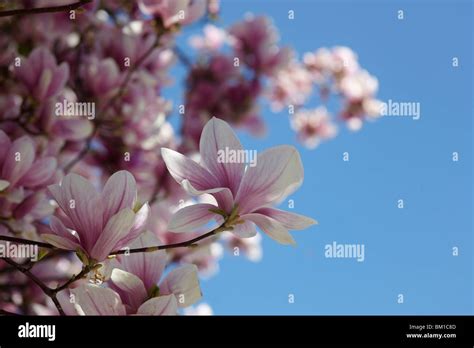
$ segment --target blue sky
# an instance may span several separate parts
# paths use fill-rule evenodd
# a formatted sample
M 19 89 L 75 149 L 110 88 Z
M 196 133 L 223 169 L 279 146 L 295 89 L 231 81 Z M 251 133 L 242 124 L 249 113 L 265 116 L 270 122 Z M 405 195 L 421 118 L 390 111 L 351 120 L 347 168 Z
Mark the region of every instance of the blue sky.
M 266 106 L 261 109 L 269 130 L 267 137 L 256 139 L 244 133 L 238 133 L 246 147 L 259 150 L 285 143 L 298 146 L 306 169 L 303 187 L 289 198 L 295 201 L 294 211 L 317 219 L 321 224 L 304 231 L 294 231 L 297 247 L 281 246 L 265 236 L 263 260 L 258 264 L 227 254 L 220 264 L 221 272 L 216 276 L 202 282 L 204 297 L 216 314 L 473 314 L 472 131 L 472 43 L 472 3 L 468 1 L 381 1 L 223 0 L 222 24 L 227 27 L 248 12 L 271 16 L 280 32 L 281 40 L 301 54 L 325 46 L 345 45 L 357 52 L 361 65 L 379 79 L 379 99 L 421 103 L 421 116 L 419 120 L 401 117 L 387 117 L 366 125 L 358 134 L 342 130 L 337 138 L 309 151 L 297 143 L 286 113 L 274 114 Z M 324 246 L 333 242 L 365 245 L 365 260 L 324 258 Z M 165 92 L 176 100 L 182 91 L 178 88 Z M 288 20 L 288 10 L 295 10 L 295 20 Z M 397 20 L 397 10 L 404 10 L 404 20 Z M 452 57 L 459 57 L 459 67 L 452 67 Z M 351 161 L 344 162 L 341 155 L 347 151 Z M 459 152 L 459 162 L 453 162 L 451 154 Z M 397 208 L 398 199 L 404 199 L 404 209 Z M 404 294 L 404 304 L 397 303 L 398 294 Z M 459 256 L 452 256 L 453 247 L 459 247 Z M 290 294 L 294 295 L 294 304 L 287 301 Z M 178 68 L 175 73 L 179 82 L 181 73 Z

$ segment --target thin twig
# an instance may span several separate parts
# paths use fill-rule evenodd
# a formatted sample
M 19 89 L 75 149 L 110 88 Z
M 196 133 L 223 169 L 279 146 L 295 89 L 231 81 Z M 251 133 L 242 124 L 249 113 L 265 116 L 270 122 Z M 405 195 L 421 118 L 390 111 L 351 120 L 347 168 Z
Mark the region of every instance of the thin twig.
M 67 288 L 73 283 L 83 278 L 89 273 L 90 269 L 90 268 L 86 266 L 86 267 L 83 268 L 80 273 L 74 276 L 62 285 L 54 289 L 53 290 L 54 293 L 57 293 Z
M 66 5 L 52 6 L 47 7 L 31 8 L 16 9 L 12 10 L 0 11 L 0 17 L 30 15 L 46 13 L 50 13 L 66 11 L 71 11 L 79 8 L 86 4 L 91 2 L 93 0 L 80 0 L 74 3 Z
M 199 241 L 215 235 L 226 230 L 229 230 L 233 228 L 227 227 L 224 224 L 211 231 L 187 241 L 177 243 L 147 247 L 138 248 L 134 249 L 125 249 L 117 251 L 110 253 L 110 255 L 116 255 L 136 253 L 143 252 L 152 252 L 160 250 L 164 250 L 177 248 L 184 247 L 191 247 L 195 246 L 195 243 Z
M 57 298 L 55 291 L 47 286 L 36 276 L 27 269 L 26 270 L 23 266 L 8 258 L 3 258 L 4 261 L 19 271 L 24 274 L 40 287 L 45 294 L 46 295 L 51 298 L 57 309 L 60 315 L 65 315 L 65 314 Z
M 0 240 L 14 242 L 12 243 L 23 244 L 36 245 L 40 247 L 51 249 L 58 249 L 58 248 L 48 243 L 41 242 L 37 241 L 13 237 L 8 236 L 0 235 Z

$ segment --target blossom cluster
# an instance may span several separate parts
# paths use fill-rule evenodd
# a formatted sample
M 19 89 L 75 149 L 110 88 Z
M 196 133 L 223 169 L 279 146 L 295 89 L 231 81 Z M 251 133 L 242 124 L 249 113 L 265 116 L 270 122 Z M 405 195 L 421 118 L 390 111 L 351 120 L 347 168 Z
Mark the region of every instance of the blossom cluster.
M 304 54 L 301 62 L 292 48 L 280 46 L 277 29 L 268 17 L 251 15 L 225 29 L 212 23 L 219 16 L 220 4 L 218 0 L 188 0 L 88 1 L 75 10 L 28 15 L 34 8 L 65 5 L 59 0 L 21 1 L 15 4 L 25 15 L 0 17 L 0 246 L 6 248 L 11 243 L 38 246 L 37 262 L 33 262 L 23 255 L 0 259 L 0 310 L 18 314 L 113 315 L 159 315 L 212 313 L 207 303 L 192 307 L 203 298 L 198 278 L 216 274 L 224 250 L 238 251 L 255 263 L 262 258 L 262 234 L 281 244 L 296 244 L 290 231 L 306 229 L 317 223 L 311 218 L 275 208 L 302 185 L 304 177 L 302 160 L 296 148 L 289 145 L 279 145 L 259 153 L 252 167 L 240 161 L 219 161 L 219 150 L 245 152 L 233 128 L 244 129 L 257 137 L 266 130 L 261 108 L 262 100 L 275 111 L 289 108 L 291 126 L 303 144 L 311 148 L 336 135 L 337 129 L 327 108 L 323 105 L 313 110 L 303 108 L 316 88 L 323 104 L 331 96 L 342 98 L 340 117 L 351 129 L 360 129 L 363 120 L 377 117 L 377 80 L 359 66 L 356 55 L 347 47 L 337 47 Z M 170 73 L 177 63 L 187 69 L 182 102 L 169 100 L 163 91 L 178 84 Z M 188 41 L 194 53 L 177 46 L 185 26 L 202 27 L 202 35 L 192 35 Z M 179 127 L 171 120 L 179 117 Z

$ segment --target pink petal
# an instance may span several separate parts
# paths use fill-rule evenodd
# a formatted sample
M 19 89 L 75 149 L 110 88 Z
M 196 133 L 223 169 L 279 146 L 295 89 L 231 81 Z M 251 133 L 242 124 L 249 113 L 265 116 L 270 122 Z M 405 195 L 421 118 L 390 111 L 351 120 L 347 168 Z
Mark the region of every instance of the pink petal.
M 54 174 L 57 167 L 57 160 L 52 157 L 45 157 L 41 158 L 34 162 L 29 171 L 19 180 L 18 184 L 27 187 L 31 188 L 43 185 L 49 181 Z
M 137 312 L 138 315 L 176 315 L 178 310 L 177 300 L 175 296 L 171 294 L 172 295 L 161 296 L 150 299 L 140 306 Z
M 135 241 L 142 232 L 146 225 L 150 212 L 150 206 L 146 202 L 136 213 L 134 223 L 130 231 L 129 235 L 125 238 L 121 240 L 120 244 L 122 244 L 117 248 L 122 248 L 131 242 Z
M 124 270 L 138 276 L 143 282 L 148 292 L 152 287 L 158 283 L 163 273 L 167 260 L 167 256 L 166 252 L 162 250 L 162 251 L 147 252 L 141 253 L 135 253 L 121 256 L 120 262 Z M 130 248 L 140 248 L 160 245 L 162 244 L 156 236 L 152 232 L 146 231 L 130 245 Z
M 90 251 L 94 245 L 102 230 L 102 208 L 100 196 L 91 184 L 84 178 L 76 174 L 68 174 L 63 180 L 61 185 L 52 185 L 48 187 L 50 192 L 61 208 L 70 219 L 79 235 L 82 243 L 86 250 Z
M 219 206 L 227 212 L 231 211 L 233 204 L 233 195 L 229 188 L 225 187 L 220 187 L 219 183 L 215 176 L 206 169 L 197 163 L 183 155 L 175 151 L 165 148 L 161 149 L 162 156 L 170 173 L 177 182 L 191 195 L 201 195 L 205 193 L 212 194 L 218 202 Z
M 267 150 L 257 156 L 257 165 L 253 167 L 248 167 L 243 177 L 242 182 L 235 200 L 239 205 L 239 212 L 244 213 L 251 212 L 259 208 L 282 199 L 296 190 L 302 183 L 304 175 L 303 168 L 299 154 L 295 148 L 291 146 L 279 146 Z
M 220 163 L 219 153 L 226 153 L 227 150 L 236 151 L 242 151 L 242 146 L 232 129 L 225 121 L 213 117 L 205 126 L 201 135 L 200 142 L 200 151 L 203 163 L 211 173 L 213 173 L 218 181 L 220 187 L 229 187 L 235 197 L 245 169 L 245 163 Z
M 135 311 L 146 299 L 148 295 L 144 285 L 142 281 L 135 275 L 117 268 L 114 268 L 111 275 L 111 280 L 115 286 L 119 288 L 123 293 L 126 297 L 125 303 L 129 304 Z
M 218 208 L 212 204 L 202 204 L 196 204 L 182 208 L 173 215 L 168 225 L 168 231 L 177 233 L 184 232 L 190 232 L 194 230 L 199 227 L 202 227 L 214 218 L 217 218 L 219 215 L 209 210 Z
M 241 238 L 249 238 L 254 237 L 257 233 L 254 222 L 249 221 L 244 221 L 244 223 L 236 225 L 232 231 L 232 233 Z
M 289 244 L 294 245 L 296 243 L 285 227 L 274 219 L 261 214 L 254 213 L 241 216 L 241 218 L 245 220 L 249 220 L 255 223 L 259 228 L 273 239 L 282 244 Z
M 174 294 L 178 300 L 178 307 L 186 307 L 191 305 L 198 301 L 202 296 L 197 273 L 198 268 L 194 265 L 186 265 L 172 270 L 160 285 L 160 292 L 164 294 Z
M 181 184 L 186 180 L 192 187 L 200 191 L 205 191 L 219 187 L 217 179 L 207 170 L 194 161 L 175 151 L 166 148 L 162 148 L 161 153 L 169 172 L 176 181 Z
M 219 208 L 223 209 L 225 212 L 230 213 L 233 207 L 234 203 L 232 192 L 227 188 L 222 187 L 214 188 L 206 190 L 198 190 L 194 188 L 188 180 L 182 180 L 182 186 L 186 192 L 193 196 L 197 196 L 205 194 L 211 194 L 216 200 L 218 204 Z
M 132 208 L 136 199 L 137 193 L 136 183 L 134 177 L 127 171 L 123 170 L 115 173 L 108 179 L 103 189 L 101 197 L 104 209 L 103 214 L 103 221 L 108 221 L 110 217 L 114 215 L 121 210 L 125 208 Z
M 121 300 L 118 294 L 109 288 L 104 288 L 90 284 L 85 285 L 85 284 L 70 290 L 70 291 L 75 297 L 76 308 L 78 308 L 78 312 L 83 315 L 125 315 L 126 311 L 124 306 L 121 302 Z
M 84 118 L 71 118 L 69 119 L 62 119 L 54 123 L 52 131 L 54 134 L 66 140 L 77 141 L 84 139 L 92 133 L 93 129 L 93 124 L 91 121 Z
M 66 238 L 79 245 L 80 241 L 77 235 L 72 234 L 70 230 L 64 225 L 60 219 L 55 216 L 51 216 L 50 221 L 50 225 L 51 229 L 55 234 L 64 238 Z
M 4 131 L 0 130 L 0 163 L 4 163 L 4 159 L 7 153 L 9 148 L 10 148 L 11 144 L 10 138 L 6 134 Z
M 94 245 L 90 254 L 96 261 L 102 261 L 113 251 L 117 248 L 117 245 L 121 239 L 125 238 L 132 228 L 135 218 L 134 212 L 131 209 L 127 208 L 122 210 L 110 218 L 107 224 Z
M 273 208 L 267 207 L 257 210 L 256 212 L 267 216 L 272 218 L 279 222 L 284 227 L 290 230 L 302 230 L 307 228 L 312 225 L 317 224 L 317 221 L 311 218 L 301 215 Z
M 67 238 L 54 234 L 42 234 L 41 236 L 44 241 L 57 247 L 61 249 L 70 250 L 74 250 L 80 249 L 80 245 L 76 242 L 72 241 L 71 239 Z
M 35 150 L 33 141 L 27 136 L 24 136 L 14 141 L 5 156 L 2 171 L 2 178 L 10 182 L 10 187 L 14 186 L 19 181 L 23 175 L 25 175 L 32 165 L 35 157 Z

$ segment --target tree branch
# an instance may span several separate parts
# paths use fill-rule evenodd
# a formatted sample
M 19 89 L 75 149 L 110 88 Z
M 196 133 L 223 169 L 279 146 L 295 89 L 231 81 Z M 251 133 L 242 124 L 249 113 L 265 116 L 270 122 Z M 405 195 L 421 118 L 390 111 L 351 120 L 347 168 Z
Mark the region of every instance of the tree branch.
M 66 5 L 53 6 L 36 8 L 28 8 L 0 11 L 0 17 L 16 16 L 29 15 L 58 12 L 66 11 L 71 11 L 79 8 L 86 4 L 91 2 L 93 0 L 80 0 L 76 2 Z
M 24 274 L 40 287 L 45 294 L 46 295 L 51 298 L 57 309 L 60 315 L 65 315 L 65 314 L 58 300 L 57 299 L 56 292 L 52 289 L 47 286 L 37 277 L 27 269 L 22 266 L 9 258 L 3 258 L 4 261 L 19 271 Z
M 23 244 L 36 245 L 40 247 L 51 249 L 58 249 L 58 248 L 48 243 L 41 242 L 30 240 L 19 238 L 1 235 L 0 236 L 0 240 L 14 242 L 12 243 Z
M 222 225 L 215 229 L 211 231 L 187 241 L 177 243 L 147 247 L 132 249 L 125 249 L 113 252 L 108 255 L 116 255 L 136 253 L 143 252 L 155 252 L 153 251 L 172 249 L 183 247 L 191 247 L 196 246 L 195 243 L 202 240 L 215 235 L 221 232 L 232 229 L 232 227 L 227 227 L 226 224 L 222 224 Z

